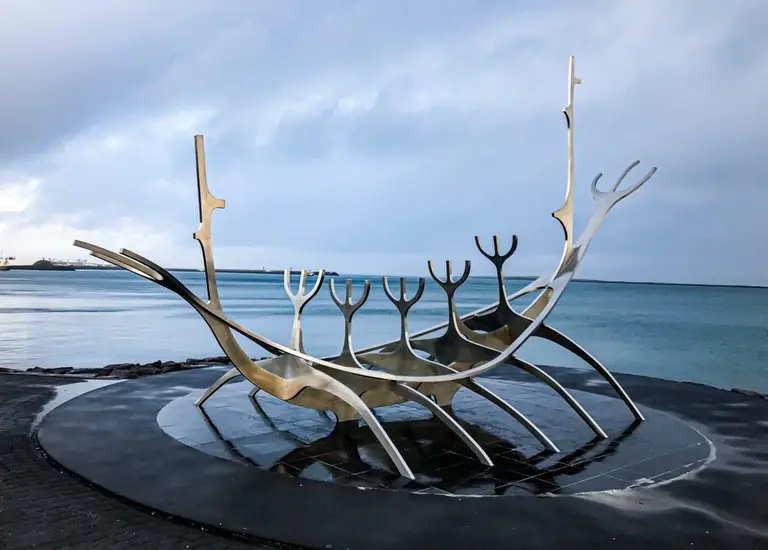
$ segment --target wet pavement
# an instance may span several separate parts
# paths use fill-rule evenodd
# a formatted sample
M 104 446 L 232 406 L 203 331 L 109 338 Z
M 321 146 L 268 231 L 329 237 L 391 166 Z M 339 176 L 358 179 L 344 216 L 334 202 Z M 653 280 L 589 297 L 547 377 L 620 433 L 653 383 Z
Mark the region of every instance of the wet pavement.
M 645 408 L 646 422 L 637 422 L 622 401 L 575 390 L 574 395 L 610 436 L 606 439 L 597 437 L 572 409 L 549 388 L 540 384 L 499 380 L 483 380 L 483 385 L 532 418 L 560 449 L 559 453 L 549 452 L 513 418 L 476 395 L 463 389 L 455 396 L 452 412 L 460 423 L 484 449 L 495 465 L 483 466 L 467 446 L 424 408 L 411 402 L 375 410 L 378 417 L 416 476 L 415 481 L 403 480 L 367 425 L 353 421 L 336 427 L 335 420 L 323 413 L 291 405 L 262 392 L 253 401 L 248 398 L 249 382 L 233 383 L 223 389 L 200 410 L 193 405 L 200 392 L 194 391 L 167 404 L 159 413 L 156 421 L 168 435 L 204 453 L 286 475 L 357 487 L 412 491 L 419 493 L 474 496 L 526 496 L 549 493 L 560 494 L 623 488 L 633 485 L 663 482 L 703 466 L 715 451 L 707 438 L 686 423 L 669 414 Z
M 536 440 L 492 406 L 459 393 L 454 409 L 457 417 L 482 443 L 496 464 L 482 469 L 453 436 L 417 407 L 407 405 L 378 413 L 417 475 L 416 482 L 404 482 L 393 474 L 391 464 L 366 427 L 352 425 L 332 433 L 333 421 L 313 411 L 301 411 L 264 395 L 256 408 L 248 401 L 246 384 L 234 384 L 210 400 L 205 417 L 191 403 L 222 371 L 210 369 L 150 377 L 103 388 L 60 405 L 41 421 L 40 442 L 57 463 L 117 495 L 171 515 L 248 536 L 315 548 L 510 548 L 593 548 L 602 543 L 614 548 L 768 548 L 768 524 L 763 504 L 768 482 L 768 400 L 702 386 L 627 375 L 618 376 L 648 418 L 638 426 L 622 403 L 589 371 L 546 368 L 566 385 L 609 434 L 608 440 L 595 441 L 588 427 L 543 388 L 512 368 L 482 382 L 517 405 L 559 445 L 563 453 L 544 455 Z
M 274 547 L 250 541 L 244 541 L 215 535 L 196 526 L 178 523 L 128 504 L 83 483 L 80 479 L 54 468 L 44 456 L 29 431 L 33 424 L 47 408 L 47 404 L 62 401 L 98 384 L 84 383 L 77 378 L 16 374 L 0 374 L 0 550 L 50 549 L 115 550 L 142 548 L 152 549 L 167 548 L 171 549 L 200 548 L 213 550 Z

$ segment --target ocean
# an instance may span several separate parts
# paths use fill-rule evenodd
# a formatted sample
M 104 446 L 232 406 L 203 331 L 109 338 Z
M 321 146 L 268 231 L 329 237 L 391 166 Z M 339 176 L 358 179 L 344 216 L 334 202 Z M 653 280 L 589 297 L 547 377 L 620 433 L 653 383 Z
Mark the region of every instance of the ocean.
M 768 393 L 768 289 L 589 282 L 573 282 L 548 321 L 552 326 L 568 334 L 598 357 L 610 370 Z M 115 271 L 40 272 L 0 271 L 0 366 L 22 369 L 33 367 L 97 367 L 115 363 L 175 360 L 223 355 L 202 319 L 175 294 L 127 272 Z M 219 288 L 224 310 L 232 319 L 274 340 L 288 344 L 292 320 L 292 306 L 284 291 L 282 276 L 251 274 L 218 274 Z M 398 337 L 398 314 L 383 292 L 381 277 L 354 275 L 353 299 L 359 298 L 365 278 L 372 281 L 370 298 L 354 317 L 353 346 L 360 348 Z M 304 335 L 306 351 L 319 357 L 339 352 L 343 337 L 343 318 L 330 298 L 327 285 L 305 310 Z M 424 295 L 408 315 L 411 332 L 439 323 L 448 315 L 443 291 L 429 280 Z M 456 292 L 460 313 L 468 312 L 496 300 L 496 284 L 493 278 L 473 277 Z M 550 343 L 533 339 L 521 349 L 520 357 L 536 363 L 587 368 L 581 361 Z M 200 296 L 206 298 L 203 273 L 190 272 L 176 275 Z M 252 357 L 267 355 L 257 346 L 240 339 Z M 527 281 L 509 279 L 508 293 L 522 287 Z M 416 290 L 417 279 L 408 278 L 409 296 Z M 343 275 L 336 291 L 344 292 Z M 399 280 L 393 279 L 393 291 L 398 292 Z M 298 276 L 293 277 L 294 291 L 298 285 Z

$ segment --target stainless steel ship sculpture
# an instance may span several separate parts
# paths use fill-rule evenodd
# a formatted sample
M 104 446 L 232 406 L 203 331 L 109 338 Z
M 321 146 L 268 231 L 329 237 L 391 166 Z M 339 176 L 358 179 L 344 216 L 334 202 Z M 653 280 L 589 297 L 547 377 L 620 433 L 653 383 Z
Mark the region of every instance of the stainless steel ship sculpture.
M 583 347 L 545 323 L 578 268 L 596 231 L 611 208 L 641 187 L 655 173 L 655 167 L 631 187 L 619 189 L 627 175 L 640 161 L 631 164 L 608 192 L 597 189 L 600 174 L 592 181 L 593 213 L 581 235 L 575 238 L 573 228 L 574 198 L 574 112 L 573 99 L 575 86 L 581 82 L 574 74 L 574 58 L 569 59 L 569 100 L 565 111 L 568 133 L 568 172 L 565 202 L 553 215 L 562 225 L 565 239 L 562 257 L 553 273 L 542 276 L 509 297 L 506 292 L 502 267 L 516 249 L 517 237 L 513 235 L 511 247 L 502 254 L 496 235 L 490 253 L 475 236 L 478 249 L 495 267 L 499 291 L 499 301 L 463 316 L 457 314 L 454 295 L 470 274 L 470 261 L 466 261 L 460 278 L 453 279 L 451 262 L 446 262 L 445 279 L 441 279 L 428 261 L 430 275 L 445 292 L 448 306 L 447 322 L 415 333 L 408 333 L 407 314 L 423 293 L 426 279 L 421 278 L 414 296 L 407 298 L 405 278 L 401 278 L 399 293 L 393 292 L 386 276 L 382 280 L 386 295 L 400 313 L 400 336 L 396 340 L 361 350 L 352 349 L 352 319 L 368 298 L 371 281 L 365 281 L 361 297 L 353 303 L 351 279 L 346 281 L 344 300 L 338 296 L 334 280 L 329 280 L 330 294 L 345 319 L 345 334 L 341 352 L 335 357 L 316 358 L 304 351 L 301 323 L 303 310 L 323 286 L 325 271 L 320 271 L 312 288 L 307 292 L 307 272 L 302 272 L 297 293 L 291 291 L 290 272 L 285 271 L 285 288 L 295 310 L 289 345 L 281 345 L 251 331 L 224 315 L 218 293 L 211 237 L 211 212 L 226 205 L 224 200 L 215 198 L 208 189 L 202 136 L 195 136 L 200 224 L 193 237 L 201 244 L 209 300 L 202 300 L 166 270 L 145 257 L 124 248 L 119 254 L 79 240 L 74 245 L 91 251 L 91 255 L 150 280 L 174 292 L 192 306 L 206 322 L 234 367 L 213 384 L 196 403 L 200 406 L 228 381 L 243 375 L 253 386 L 251 397 L 261 390 L 292 404 L 335 414 L 339 423 L 363 419 L 378 438 L 401 475 L 413 479 L 413 473 L 371 409 L 412 400 L 428 409 L 466 444 L 481 463 L 492 465 L 486 452 L 452 416 L 450 405 L 456 392 L 463 387 L 505 411 L 526 428 L 546 449 L 557 452 L 557 446 L 530 420 L 509 403 L 482 386 L 475 378 L 503 364 L 515 366 L 534 376 L 557 392 L 576 412 L 598 437 L 607 437 L 604 431 L 568 390 L 540 368 L 518 358 L 515 354 L 530 337 L 547 339 L 581 358 L 607 381 L 639 421 L 644 416 L 611 373 Z M 235 339 L 236 332 L 261 346 L 274 357 L 253 361 Z M 518 313 L 509 303 L 534 292 L 539 293 L 528 307 Z

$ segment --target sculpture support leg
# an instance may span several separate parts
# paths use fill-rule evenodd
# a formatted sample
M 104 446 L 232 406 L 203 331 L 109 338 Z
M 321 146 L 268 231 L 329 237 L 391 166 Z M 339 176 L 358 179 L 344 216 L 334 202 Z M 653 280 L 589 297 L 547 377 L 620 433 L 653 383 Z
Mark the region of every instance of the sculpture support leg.
M 534 375 L 548 385 L 558 393 L 588 425 L 595 434 L 603 438 L 607 438 L 608 436 L 591 416 L 571 394 L 557 381 L 541 369 L 512 355 L 508 360 L 509 363 L 521 368 L 527 372 Z
M 645 420 L 642 413 L 610 371 L 604 366 L 593 356 L 566 335 L 542 323 L 535 333 L 535 336 L 548 340 L 564 348 L 580 358 L 601 375 L 613 388 L 620 397 L 625 403 L 637 420 Z
M 514 407 L 503 399 L 475 381 L 470 379 L 466 385 L 468 389 L 485 398 L 508 413 L 514 418 L 545 446 L 545 448 L 553 452 L 560 452 L 557 446 L 531 421 Z
M 493 466 L 493 462 L 487 454 L 482 448 L 460 424 L 436 403 L 420 392 L 408 386 L 398 384 L 393 390 L 397 393 L 425 407 L 439 419 L 464 442 L 482 463 L 489 466 Z
M 373 432 L 387 453 L 394 463 L 401 476 L 412 479 L 416 479 L 402 456 L 381 424 L 370 409 L 356 393 L 340 382 L 333 380 L 322 386 L 316 388 L 327 392 L 342 400 L 354 408 Z
M 203 395 L 196 401 L 195 405 L 200 407 L 218 390 L 229 381 L 241 375 L 237 368 L 232 368 L 207 389 Z

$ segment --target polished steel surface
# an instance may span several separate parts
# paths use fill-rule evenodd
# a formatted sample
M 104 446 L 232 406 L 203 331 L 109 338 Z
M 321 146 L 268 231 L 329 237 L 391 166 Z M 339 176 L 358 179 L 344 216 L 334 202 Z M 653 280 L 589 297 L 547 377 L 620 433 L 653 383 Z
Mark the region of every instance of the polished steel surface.
M 305 269 L 301 271 L 298 291 L 295 295 L 291 289 L 291 270 L 284 270 L 284 288 L 294 306 L 294 316 L 289 347 L 304 353 L 301 323 L 301 315 L 308 302 L 317 295 L 321 288 L 325 275 L 325 269 L 320 269 L 315 284 L 310 292 L 306 294 L 306 282 L 308 273 Z M 241 375 L 240 371 L 236 367 L 231 369 L 206 390 L 196 403 L 199 407 L 223 385 Z M 252 398 L 259 390 L 259 386 L 255 386 L 249 394 Z
M 464 442 L 483 464 L 492 465 L 491 460 L 482 448 L 453 418 L 437 404 L 415 388 L 399 383 L 385 383 L 374 381 L 367 381 L 363 383 L 358 379 L 347 381 L 353 387 L 362 386 L 361 398 L 370 392 L 377 392 L 381 395 L 367 401 L 388 401 L 392 404 L 398 401 L 393 396 L 400 397 L 399 402 L 410 400 L 424 406 L 440 420 Z M 338 364 L 365 369 L 356 356 L 352 346 L 352 319 L 355 312 L 360 309 L 367 299 L 370 292 L 370 281 L 366 280 L 361 298 L 356 302 L 352 304 L 352 282 L 349 278 L 346 282 L 346 298 L 342 302 L 338 297 L 335 290 L 335 279 L 330 279 L 329 286 L 332 299 L 343 314 L 345 325 L 345 335 L 342 350 L 335 362 Z
M 574 341 L 544 323 L 571 281 L 603 219 L 614 206 L 642 186 L 655 173 L 655 167 L 635 185 L 619 191 L 622 183 L 637 161 L 624 172 L 610 191 L 597 190 L 598 175 L 591 185 L 595 208 L 586 228 L 576 240 L 573 235 L 573 193 L 574 181 L 573 142 L 574 118 L 573 99 L 575 86 L 581 82 L 574 74 L 574 61 L 571 57 L 569 73 L 569 102 L 564 111 L 568 125 L 568 182 L 564 204 L 553 215 L 563 227 L 565 239 L 563 255 L 553 274 L 541 277 L 514 294 L 507 297 L 502 268 L 518 246 L 515 235 L 507 252 L 501 254 L 497 235 L 493 237 L 493 253 L 487 252 L 475 236 L 479 251 L 496 267 L 499 301 L 462 317 L 457 312 L 454 293 L 468 279 L 472 264 L 466 260 L 461 276 L 454 281 L 451 261 L 446 262 L 446 279 L 438 277 L 430 261 L 427 269 L 446 294 L 449 315 L 445 323 L 411 335 L 407 330 L 407 314 L 425 290 L 423 277 L 414 297 L 406 300 L 405 278 L 401 278 L 400 299 L 394 297 L 386 277 L 383 281 L 386 294 L 400 313 L 401 327 L 399 339 L 355 352 L 352 343 L 352 317 L 364 304 L 370 292 L 370 281 L 365 281 L 361 298 L 352 302 L 352 281 L 347 279 L 345 300 L 338 297 L 333 278 L 329 282 L 330 295 L 342 314 L 345 328 L 341 351 L 336 357 L 316 358 L 305 353 L 300 318 L 306 305 L 321 289 L 325 273 L 321 271 L 311 291 L 306 292 L 307 272 L 302 270 L 297 293 L 291 292 L 289 271 L 285 271 L 285 289 L 294 306 L 294 320 L 288 347 L 246 329 L 224 314 L 218 295 L 211 239 L 211 212 L 224 206 L 226 202 L 213 196 L 208 189 L 202 136 L 195 136 L 200 224 L 194 235 L 202 247 L 208 300 L 202 300 L 166 270 L 141 255 L 124 249 L 117 253 L 77 240 L 74 245 L 90 250 L 92 255 L 150 280 L 178 294 L 199 313 L 234 366 L 201 396 L 196 404 L 202 406 L 223 384 L 242 374 L 253 386 L 251 397 L 260 390 L 292 404 L 335 414 L 339 424 L 363 418 L 403 477 L 414 478 L 413 473 L 371 409 L 411 401 L 426 407 L 469 447 L 480 462 L 489 465 L 492 461 L 484 450 L 449 413 L 454 394 L 462 387 L 482 396 L 511 415 L 552 452 L 558 449 L 552 441 L 510 404 L 482 386 L 473 378 L 503 364 L 513 365 L 534 376 L 558 393 L 599 437 L 607 437 L 601 427 L 563 386 L 541 369 L 514 356 L 531 335 L 550 340 L 583 359 L 610 383 L 638 419 L 643 415 L 608 370 Z M 274 357 L 254 362 L 236 341 L 233 331 L 255 342 Z M 534 291 L 539 293 L 527 308 L 518 314 L 509 302 Z M 420 338 L 443 329 L 441 336 Z M 419 356 L 417 351 L 427 354 L 428 358 Z
M 412 306 L 422 297 L 426 279 L 420 277 L 417 292 L 410 300 L 406 299 L 406 281 L 403 276 L 400 280 L 400 298 L 395 298 L 390 288 L 387 277 L 383 277 L 382 280 L 386 295 L 399 311 L 401 322 L 401 332 L 399 341 L 393 350 L 359 355 L 360 360 L 390 373 L 401 374 L 409 372 L 432 374 L 456 372 L 453 368 L 417 355 L 412 346 L 407 329 L 407 315 Z M 454 384 L 438 384 L 422 383 L 417 387 L 421 392 L 432 396 L 439 405 L 449 406 L 456 392 L 462 386 L 488 400 L 506 412 L 521 424 L 549 450 L 553 452 L 559 452 L 557 447 L 536 425 L 509 403 L 474 380 L 466 379 Z
M 446 280 L 441 280 L 435 273 L 430 261 L 428 264 L 429 272 L 438 285 L 446 292 L 448 304 L 448 325 L 443 335 L 432 339 L 414 340 L 412 344 L 415 349 L 426 352 L 443 364 L 450 364 L 457 370 L 463 371 L 472 366 L 485 361 L 493 361 L 506 346 L 490 334 L 474 332 L 467 328 L 457 314 L 454 299 L 455 292 L 468 278 L 472 264 L 466 260 L 463 273 L 457 282 L 452 280 L 451 262 L 449 260 L 446 264 Z M 540 368 L 514 356 L 510 356 L 506 363 L 518 367 L 535 376 L 550 387 L 562 397 L 599 437 L 607 437 L 604 431 L 575 398 L 562 385 Z M 516 241 L 506 255 L 510 256 L 514 252 Z M 498 251 L 498 239 L 494 238 Z

